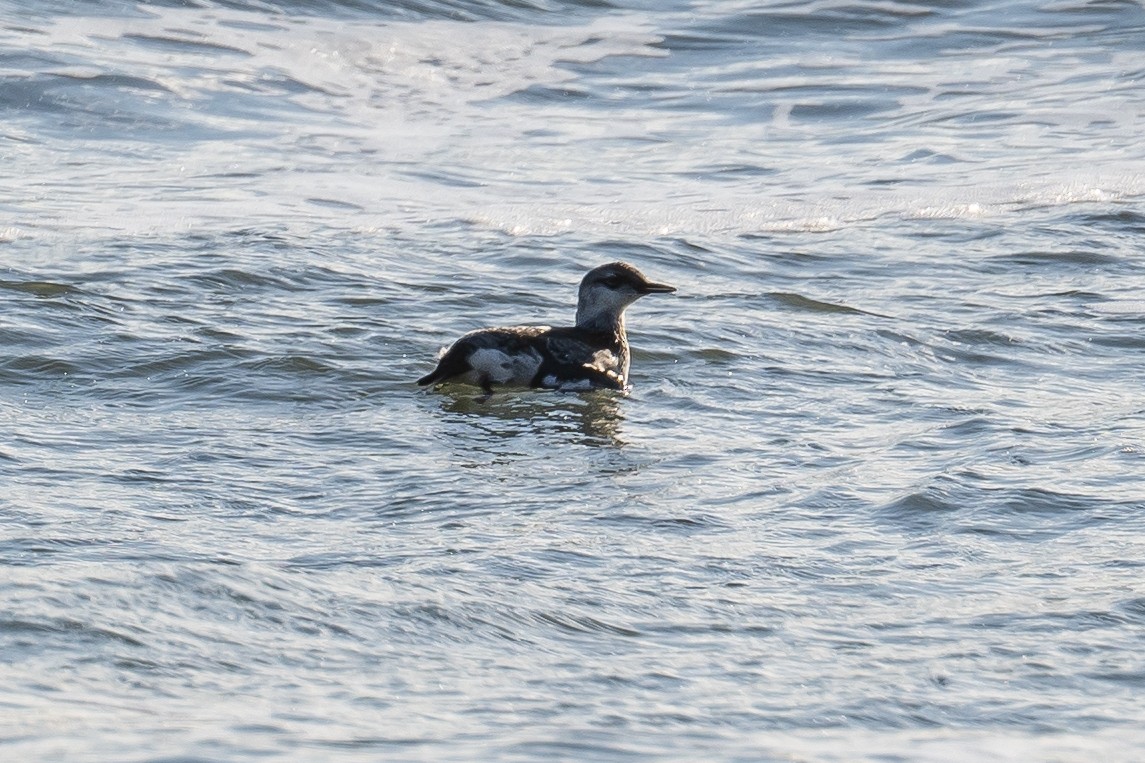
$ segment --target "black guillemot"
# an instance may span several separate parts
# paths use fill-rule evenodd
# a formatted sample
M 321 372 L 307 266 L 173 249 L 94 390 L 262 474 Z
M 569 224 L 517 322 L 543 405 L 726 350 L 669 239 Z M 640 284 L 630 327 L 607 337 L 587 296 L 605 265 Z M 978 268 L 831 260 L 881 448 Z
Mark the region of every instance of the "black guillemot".
M 509 386 L 560 389 L 581 389 L 604 388 L 627 391 L 630 357 L 623 312 L 634 301 L 647 294 L 676 292 L 675 287 L 650 281 L 636 268 L 624 262 L 615 262 L 594 268 L 585 275 L 579 287 L 575 327 L 523 326 L 480 329 L 464 335 L 441 354 L 436 368 L 416 382 L 423 386 L 449 381 L 456 381 L 480 386 L 487 394 L 496 386 Z

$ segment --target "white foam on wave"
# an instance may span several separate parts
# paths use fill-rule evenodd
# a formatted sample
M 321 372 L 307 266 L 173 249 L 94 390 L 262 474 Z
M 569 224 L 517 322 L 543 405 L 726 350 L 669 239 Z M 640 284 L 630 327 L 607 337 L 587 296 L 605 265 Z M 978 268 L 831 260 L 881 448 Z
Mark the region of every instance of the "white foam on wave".
M 974 220 L 1000 218 L 1032 208 L 1116 202 L 1145 196 L 1139 157 L 1114 150 L 1134 126 L 1105 107 L 1134 105 L 1132 90 L 1099 92 L 1097 105 L 1076 106 L 1065 96 L 1073 85 L 1022 67 L 1017 59 L 870 64 L 838 55 L 790 53 L 773 62 L 713 59 L 700 69 L 680 68 L 649 13 L 610 13 L 580 24 L 549 26 L 499 21 L 389 22 L 266 15 L 231 9 L 149 8 L 140 18 L 59 17 L 44 29 L 44 46 L 69 60 L 54 73 L 110 72 L 128 79 L 89 85 L 155 119 L 155 125 L 102 126 L 99 140 L 70 139 L 71 164 L 61 165 L 59 146 L 33 133 L 22 148 L 24 165 L 48 168 L 52 193 L 16 188 L 37 201 L 11 223 L 22 229 L 70 228 L 145 233 L 227 224 L 239 214 L 246 222 L 412 229 L 449 220 L 516 236 L 578 234 L 641 237 L 831 232 L 883 220 Z M 1092 132 L 1081 123 L 1095 109 L 1110 111 L 1088 151 L 1052 151 L 1059 139 L 1042 122 L 1059 125 L 1076 147 Z M 1014 117 L 1010 79 L 1017 72 L 1032 80 L 1030 115 Z M 831 107 L 870 103 L 873 111 L 833 118 Z M 631 67 L 607 64 L 614 57 L 642 62 Z M 979 125 L 978 112 L 995 116 Z

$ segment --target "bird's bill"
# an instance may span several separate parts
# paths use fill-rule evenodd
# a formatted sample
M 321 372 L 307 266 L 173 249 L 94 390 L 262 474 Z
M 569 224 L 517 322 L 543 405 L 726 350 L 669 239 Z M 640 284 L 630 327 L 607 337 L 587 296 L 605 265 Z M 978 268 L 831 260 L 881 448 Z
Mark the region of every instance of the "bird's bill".
M 671 293 L 677 291 L 676 287 L 661 283 L 649 282 L 645 282 L 641 289 L 641 294 L 662 293 Z

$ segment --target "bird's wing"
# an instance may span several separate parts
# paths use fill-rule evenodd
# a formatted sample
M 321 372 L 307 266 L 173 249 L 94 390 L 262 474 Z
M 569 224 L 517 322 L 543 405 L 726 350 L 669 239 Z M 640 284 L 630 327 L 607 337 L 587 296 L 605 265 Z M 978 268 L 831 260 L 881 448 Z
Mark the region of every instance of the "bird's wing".
M 532 343 L 552 330 L 550 326 L 515 326 L 482 329 L 471 332 L 458 341 L 458 345 L 464 342 L 466 347 L 470 349 L 478 349 L 488 347 L 502 348 L 511 352 L 523 351 L 529 347 Z
M 624 381 L 619 372 L 619 359 L 611 349 L 602 349 L 579 338 L 554 331 L 544 339 L 548 354 L 559 366 L 560 376 L 571 381 L 581 379 L 590 381 L 593 385 L 617 389 L 624 389 Z
M 591 345 L 578 338 L 564 334 L 554 332 L 545 338 L 545 346 L 550 356 L 561 366 L 571 366 L 576 367 L 591 362 L 594 351 Z
M 471 359 L 476 352 L 486 349 L 496 349 L 508 355 L 527 353 L 531 350 L 532 344 L 551 330 L 549 326 L 518 326 L 490 328 L 473 331 L 463 336 L 442 352 L 435 370 L 418 380 L 418 384 L 424 386 L 465 374 L 473 369 Z

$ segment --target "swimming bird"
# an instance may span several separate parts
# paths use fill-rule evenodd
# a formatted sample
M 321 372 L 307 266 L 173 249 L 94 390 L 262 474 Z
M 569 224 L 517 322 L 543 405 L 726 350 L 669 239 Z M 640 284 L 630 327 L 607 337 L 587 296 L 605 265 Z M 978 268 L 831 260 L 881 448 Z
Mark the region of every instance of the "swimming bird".
M 526 326 L 485 328 L 465 334 L 441 354 L 436 368 L 416 382 L 423 386 L 449 381 L 458 381 L 479 386 L 488 394 L 496 386 L 509 386 L 560 389 L 581 389 L 604 388 L 627 391 L 630 359 L 624 316 L 627 307 L 645 294 L 676 292 L 676 287 L 648 280 L 638 269 L 624 262 L 614 262 L 593 268 L 583 278 L 579 287 L 575 325 L 570 327 Z

